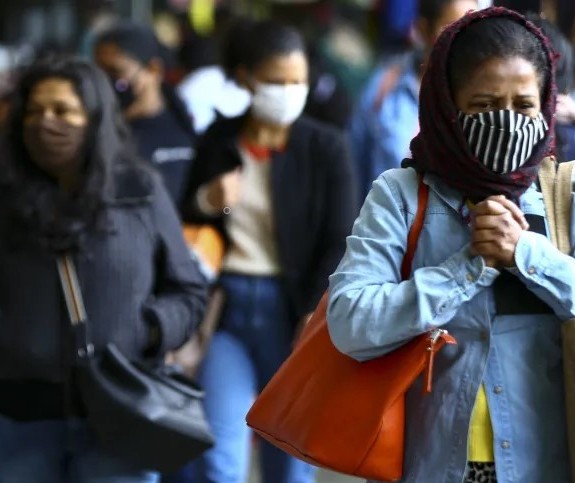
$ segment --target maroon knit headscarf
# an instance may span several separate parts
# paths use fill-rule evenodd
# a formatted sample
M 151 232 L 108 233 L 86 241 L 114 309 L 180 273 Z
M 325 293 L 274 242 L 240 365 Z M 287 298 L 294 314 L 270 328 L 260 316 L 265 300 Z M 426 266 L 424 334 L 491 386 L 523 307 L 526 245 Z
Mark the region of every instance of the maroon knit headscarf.
M 436 174 L 447 184 L 462 193 L 467 198 L 478 201 L 492 195 L 502 194 L 515 201 L 535 181 L 541 160 L 554 149 L 554 117 L 556 92 L 554 74 L 555 55 L 547 39 L 541 31 L 519 14 L 501 7 L 493 7 L 469 13 L 443 31 L 433 47 L 421 84 L 419 113 L 420 133 L 410 142 L 414 166 L 418 171 Z M 550 76 L 544 86 L 547 91 L 543 93 L 541 110 L 549 126 L 546 136 L 535 148 L 529 160 L 517 170 L 506 174 L 497 174 L 485 167 L 471 152 L 457 117 L 457 111 L 450 88 L 448 77 L 448 59 L 451 46 L 458 33 L 474 22 L 493 17 L 507 17 L 517 22 L 533 33 L 541 42 L 548 58 Z

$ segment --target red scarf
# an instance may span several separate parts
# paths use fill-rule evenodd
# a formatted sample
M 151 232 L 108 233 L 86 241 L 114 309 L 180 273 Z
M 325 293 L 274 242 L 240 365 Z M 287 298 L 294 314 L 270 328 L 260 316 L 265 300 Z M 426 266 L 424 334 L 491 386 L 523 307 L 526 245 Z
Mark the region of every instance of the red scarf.
M 536 179 L 540 163 L 544 157 L 550 154 L 554 148 L 554 118 L 556 90 L 554 72 L 555 55 L 547 39 L 541 31 L 519 14 L 501 7 L 494 7 L 467 14 L 442 32 L 433 47 L 421 84 L 419 114 L 420 132 L 412 141 L 410 146 L 413 158 L 411 163 L 418 171 L 435 174 L 449 186 L 461 192 L 465 197 L 475 201 L 484 200 L 487 196 L 502 194 L 513 200 L 517 199 Z M 546 136 L 535 148 L 529 160 L 516 171 L 505 174 L 496 174 L 485 167 L 471 152 L 457 117 L 457 110 L 449 86 L 447 61 L 450 49 L 456 35 L 473 22 L 487 17 L 508 17 L 523 25 L 540 40 L 548 56 L 551 74 L 542 101 L 542 112 L 549 126 Z

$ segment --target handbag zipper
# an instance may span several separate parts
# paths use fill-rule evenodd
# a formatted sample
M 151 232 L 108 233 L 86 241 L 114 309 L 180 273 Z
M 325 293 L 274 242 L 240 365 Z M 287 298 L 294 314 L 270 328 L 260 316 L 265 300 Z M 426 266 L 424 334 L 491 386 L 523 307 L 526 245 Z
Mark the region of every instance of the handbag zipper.
M 434 363 L 435 354 L 445 344 L 456 344 L 456 340 L 444 329 L 435 329 L 428 335 L 428 342 L 426 350 L 427 352 L 427 358 L 426 365 L 424 369 L 426 374 L 425 379 L 424 393 L 427 394 L 432 391 L 432 386 Z

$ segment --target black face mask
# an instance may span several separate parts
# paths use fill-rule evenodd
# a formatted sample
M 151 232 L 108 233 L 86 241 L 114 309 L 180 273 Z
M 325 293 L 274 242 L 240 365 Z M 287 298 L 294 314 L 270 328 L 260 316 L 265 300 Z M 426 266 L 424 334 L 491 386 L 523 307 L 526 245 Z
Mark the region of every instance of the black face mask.
M 26 149 L 34 164 L 47 173 L 56 176 L 60 170 L 67 169 L 70 163 L 77 162 L 82 156 L 86 135 L 87 126 L 76 126 L 60 120 L 44 119 L 38 122 L 24 126 L 23 138 Z
M 121 108 L 124 110 L 134 103 L 136 99 L 133 89 L 130 83 L 127 80 L 119 78 L 121 79 L 111 79 L 112 85 L 115 92 Z

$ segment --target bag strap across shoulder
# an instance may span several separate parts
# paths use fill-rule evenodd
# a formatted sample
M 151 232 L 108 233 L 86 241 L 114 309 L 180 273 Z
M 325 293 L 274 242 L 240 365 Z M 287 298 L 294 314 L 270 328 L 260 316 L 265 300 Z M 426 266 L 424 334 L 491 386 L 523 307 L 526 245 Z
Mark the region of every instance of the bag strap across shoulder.
M 573 172 L 575 161 L 566 162 L 556 165 L 555 160 L 546 158 L 540 169 L 539 177 L 545 205 L 548 222 L 555 246 L 563 253 L 570 254 L 571 250 L 570 232 L 572 215 L 571 211 L 573 186 Z M 571 464 L 571 472 L 575 477 L 575 389 L 574 385 L 575 377 L 575 318 L 563 321 L 561 327 L 564 380 L 566 404 L 566 415 L 569 453 Z
M 424 224 L 425 214 L 428 202 L 429 194 L 429 187 L 423 182 L 423 178 L 419 175 L 418 194 L 418 204 L 413 223 L 409 231 L 407 241 L 407 248 L 401 267 L 402 280 L 409 280 L 411 272 L 413 259 L 419 238 Z
M 571 212 L 572 204 L 571 195 L 573 188 L 572 178 L 575 161 L 559 164 L 558 168 L 555 192 L 555 217 L 556 225 L 557 247 L 562 253 L 570 254 L 571 250 L 571 242 L 570 237 L 572 213 Z
M 94 354 L 94 347 L 89 338 L 87 326 L 87 315 L 74 261 L 70 254 L 66 254 L 58 257 L 57 262 L 59 276 L 66 304 L 71 326 L 73 330 L 75 356 L 80 360 L 87 358 L 91 358 Z
M 544 159 L 541 165 L 539 173 L 539 180 L 545 206 L 547 219 L 550 230 L 551 239 L 554 245 L 563 253 L 569 254 L 571 250 L 571 244 L 570 235 L 572 214 L 571 209 L 572 204 L 571 199 L 571 194 L 573 190 L 573 182 L 572 180 L 575 161 L 557 164 L 554 157 L 549 157 Z
M 59 256 L 57 261 L 59 276 L 65 299 L 71 325 L 74 326 L 85 322 L 87 318 L 83 299 L 74 262 L 70 254 Z

